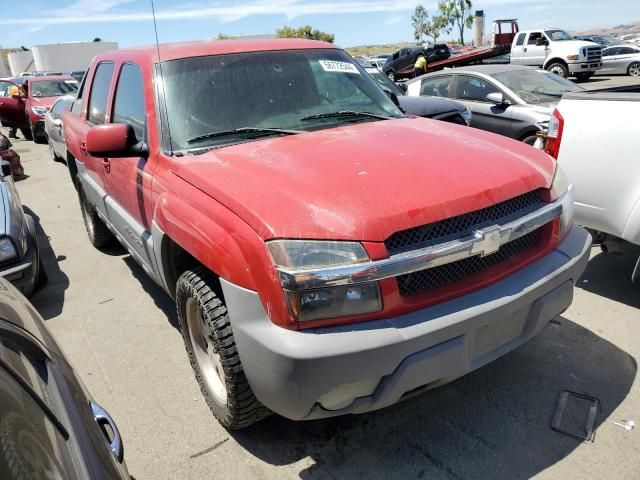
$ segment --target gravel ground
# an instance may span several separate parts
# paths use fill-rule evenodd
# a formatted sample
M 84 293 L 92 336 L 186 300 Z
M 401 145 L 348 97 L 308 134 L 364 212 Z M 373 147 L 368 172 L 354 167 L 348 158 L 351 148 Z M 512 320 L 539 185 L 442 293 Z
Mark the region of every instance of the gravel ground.
M 639 248 L 632 247 L 618 254 L 603 254 L 594 246 L 591 262 L 577 287 L 572 307 L 527 344 L 495 362 L 448 385 L 379 412 L 320 421 L 297 423 L 275 416 L 243 432 L 226 432 L 211 416 L 194 379 L 177 328 L 173 303 L 120 248 L 104 254 L 92 248 L 85 234 L 75 193 L 64 164 L 51 162 L 46 146 L 18 139 L 14 148 L 20 153 L 28 177 L 17 184 L 25 208 L 38 220 L 40 238 L 50 284 L 31 299 L 97 401 L 106 407 L 117 421 L 125 442 L 125 456 L 131 473 L 138 479 L 212 478 L 301 479 L 488 478 L 492 479 L 557 478 L 638 478 L 640 467 L 640 430 L 629 432 L 612 423 L 624 419 L 640 421 L 640 395 L 636 375 L 640 344 L 640 287 L 628 281 Z M 552 430 L 549 425 L 559 395 L 564 389 L 598 397 L 600 404 L 594 443 L 585 443 Z M 592 88 L 630 81 L 623 76 L 608 80 L 598 77 L 582 85 Z

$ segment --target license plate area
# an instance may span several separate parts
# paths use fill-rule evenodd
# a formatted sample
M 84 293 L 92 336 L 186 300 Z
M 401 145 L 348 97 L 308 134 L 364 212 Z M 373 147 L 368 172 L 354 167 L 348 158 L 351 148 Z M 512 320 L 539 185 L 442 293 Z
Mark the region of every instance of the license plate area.
M 497 349 L 521 335 L 524 329 L 528 315 L 529 308 L 525 308 L 517 311 L 510 315 L 487 322 L 479 327 L 476 331 L 473 352 L 474 359 L 483 356 Z

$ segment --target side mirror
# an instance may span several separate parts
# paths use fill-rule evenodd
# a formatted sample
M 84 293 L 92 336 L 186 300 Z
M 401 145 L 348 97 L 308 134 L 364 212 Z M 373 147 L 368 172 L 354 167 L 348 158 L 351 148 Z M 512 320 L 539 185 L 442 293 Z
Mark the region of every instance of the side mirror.
M 52 123 L 54 123 L 52 124 L 59 127 L 62 126 L 62 119 L 58 118 L 54 118 Z
M 3 177 L 9 177 L 12 175 L 12 171 L 10 162 L 3 159 L 0 163 Z
M 536 39 L 536 46 L 547 46 L 549 42 L 548 41 L 546 38 L 542 37 Z
M 487 93 L 486 99 L 491 103 L 501 106 L 507 106 L 511 104 L 509 100 L 505 98 L 503 94 L 499 92 L 493 92 L 488 94 Z
M 95 157 L 109 158 L 136 157 L 148 157 L 148 148 L 144 141 L 137 141 L 132 126 L 125 124 L 116 123 L 95 126 L 88 131 L 86 139 L 86 147 L 89 154 Z

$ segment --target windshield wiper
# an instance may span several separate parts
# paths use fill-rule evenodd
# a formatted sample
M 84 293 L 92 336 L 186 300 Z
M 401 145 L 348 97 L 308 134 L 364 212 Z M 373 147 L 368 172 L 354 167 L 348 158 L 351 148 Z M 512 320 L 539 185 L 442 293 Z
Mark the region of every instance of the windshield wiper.
M 377 119 L 384 120 L 390 119 L 395 117 L 381 115 L 375 114 L 368 112 L 362 112 L 347 110 L 342 111 L 332 112 L 312 115 L 307 116 L 300 119 L 301 121 L 305 121 L 315 119 L 319 119 L 339 117 L 364 117 L 373 118 Z
M 302 133 L 306 132 L 302 130 L 297 130 L 273 128 L 247 127 L 242 127 L 228 130 L 212 132 L 206 134 L 200 135 L 188 140 L 187 143 L 193 143 L 202 140 L 212 138 L 245 133 L 268 133 L 286 135 L 290 135 Z

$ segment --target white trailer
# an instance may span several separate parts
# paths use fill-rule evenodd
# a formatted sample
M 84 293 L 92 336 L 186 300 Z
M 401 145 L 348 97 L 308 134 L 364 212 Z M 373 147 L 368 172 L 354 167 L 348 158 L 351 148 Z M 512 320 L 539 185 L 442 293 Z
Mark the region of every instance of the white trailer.
M 19 76 L 23 72 L 28 72 L 36 70 L 32 51 L 16 51 L 8 54 L 9 67 L 11 71 L 11 76 Z
M 95 56 L 119 48 L 116 42 L 97 41 L 93 42 L 73 42 L 33 46 L 32 50 L 35 66 L 37 71 L 53 71 L 57 72 L 86 70 Z

